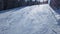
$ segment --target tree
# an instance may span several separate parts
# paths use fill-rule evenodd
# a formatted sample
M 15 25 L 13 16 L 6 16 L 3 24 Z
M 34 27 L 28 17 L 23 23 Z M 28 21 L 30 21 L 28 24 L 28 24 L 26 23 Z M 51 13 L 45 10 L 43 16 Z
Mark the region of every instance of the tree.
M 4 10 L 8 8 L 7 7 L 8 0 L 3 0 L 4 8 Z

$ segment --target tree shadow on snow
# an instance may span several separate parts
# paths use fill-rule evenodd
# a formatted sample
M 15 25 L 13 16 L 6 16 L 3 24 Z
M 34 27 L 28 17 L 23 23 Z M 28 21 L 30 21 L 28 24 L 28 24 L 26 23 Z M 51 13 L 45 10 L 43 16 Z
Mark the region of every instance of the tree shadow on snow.
M 0 10 L 0 14 L 3 13 L 11 11 L 14 11 L 12 10 L 16 11 L 24 8 L 28 6 L 21 6 L 23 7 L 19 7 L 8 9 L 4 10 Z
M 60 17 L 60 9 L 56 9 L 55 11 L 59 16 Z M 58 22 L 57 26 L 58 24 L 60 27 L 60 18 L 56 21 Z
M 60 8 L 56 7 L 53 7 L 51 6 L 54 11 L 59 15 L 57 18 L 58 18 L 59 18 L 59 19 L 57 19 L 57 25 L 59 25 L 60 26 L 60 18 L 58 17 L 60 17 Z

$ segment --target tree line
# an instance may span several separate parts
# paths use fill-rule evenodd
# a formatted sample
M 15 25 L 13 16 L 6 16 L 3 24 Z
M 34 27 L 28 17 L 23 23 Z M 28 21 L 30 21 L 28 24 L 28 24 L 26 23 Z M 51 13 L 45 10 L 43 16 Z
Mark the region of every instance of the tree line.
M 0 2 L 0 9 L 5 9 L 3 10 L 8 9 L 18 7 L 24 6 L 28 6 L 40 4 L 40 1 L 36 0 L 2 0 L 2 2 Z

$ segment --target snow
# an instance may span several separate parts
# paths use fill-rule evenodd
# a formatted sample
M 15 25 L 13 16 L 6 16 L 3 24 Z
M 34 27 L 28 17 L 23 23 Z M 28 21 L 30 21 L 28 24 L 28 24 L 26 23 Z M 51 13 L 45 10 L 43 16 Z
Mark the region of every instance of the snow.
M 56 25 L 57 23 L 56 19 L 50 8 L 51 7 L 47 4 L 43 4 L 45 5 L 39 5 L 29 6 L 16 10 L 9 10 L 8 12 L 2 13 L 0 15 L 0 34 L 60 34 L 60 28 Z

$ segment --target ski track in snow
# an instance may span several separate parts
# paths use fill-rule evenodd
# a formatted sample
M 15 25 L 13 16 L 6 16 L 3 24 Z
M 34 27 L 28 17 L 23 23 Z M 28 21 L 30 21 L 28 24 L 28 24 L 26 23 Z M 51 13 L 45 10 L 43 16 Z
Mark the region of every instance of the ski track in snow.
M 11 10 L 7 12 L 3 13 L 0 14 L 0 34 L 60 34 L 59 26 L 58 28 L 56 24 L 57 24 L 57 22 L 54 16 L 53 17 L 53 13 L 52 13 L 48 4 L 43 4 L 45 5 L 38 5 L 30 6 L 14 11 L 16 10 Z

